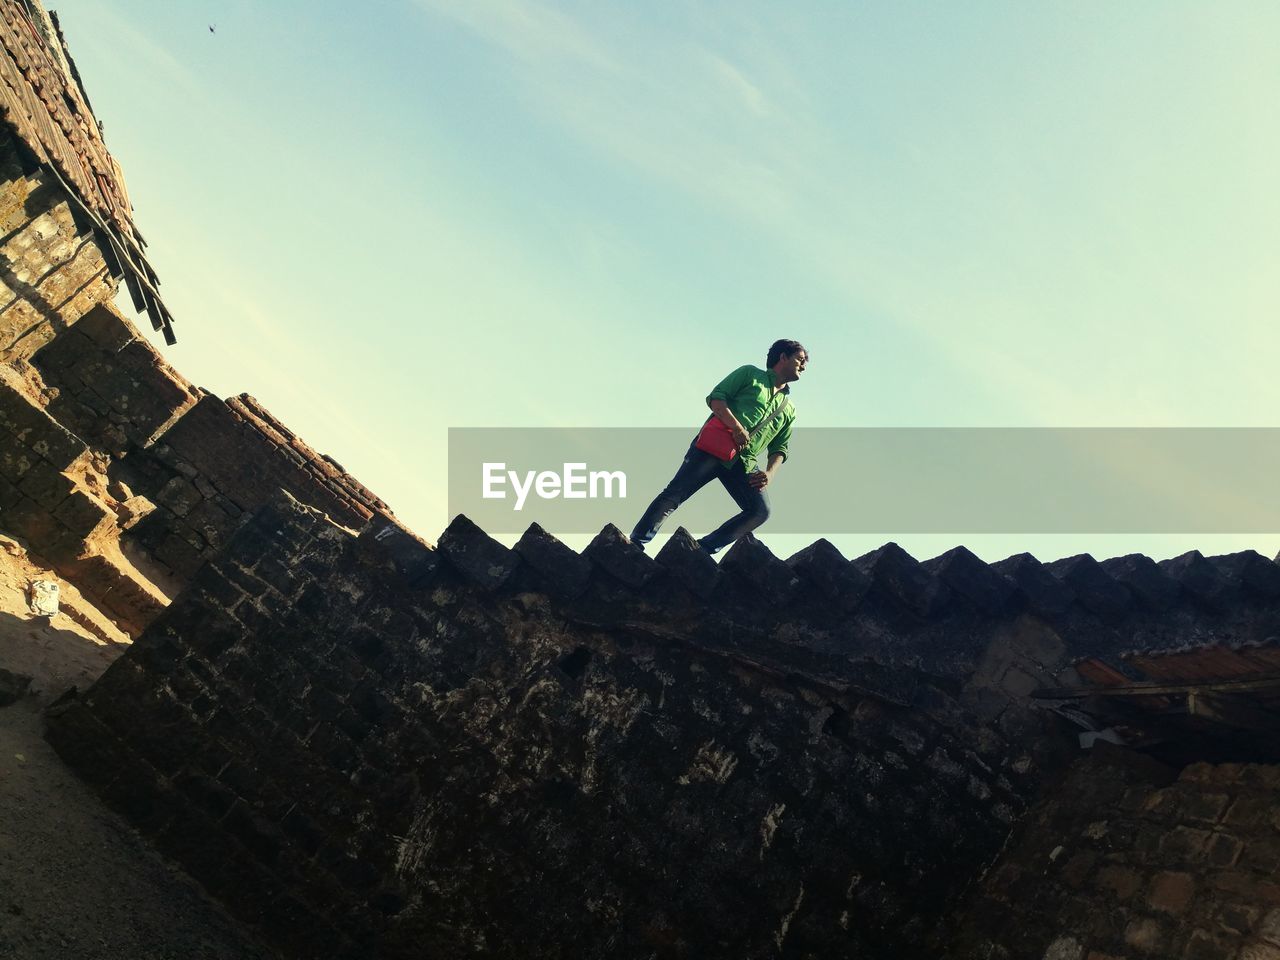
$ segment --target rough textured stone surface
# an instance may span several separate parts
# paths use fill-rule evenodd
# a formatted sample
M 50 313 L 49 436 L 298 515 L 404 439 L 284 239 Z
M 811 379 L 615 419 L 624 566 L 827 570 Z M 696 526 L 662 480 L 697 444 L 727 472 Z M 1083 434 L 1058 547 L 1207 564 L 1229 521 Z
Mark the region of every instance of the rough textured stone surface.
M 1140 604 L 1151 611 L 1164 611 L 1179 601 L 1182 589 L 1176 580 L 1167 575 L 1152 559 L 1140 554 L 1133 554 L 1101 562 L 1102 570 L 1127 587 Z
M 736 574 L 748 584 L 754 601 L 775 604 L 784 603 L 794 595 L 799 585 L 799 580 L 788 565 L 776 557 L 766 546 L 749 533 L 732 545 L 721 564 L 723 569 Z
M 72 325 L 96 304 L 110 301 L 117 288 L 95 239 L 77 224 L 66 195 L 51 174 L 23 163 L 17 142 L 6 124 L 0 124 L 0 234 L 4 239 L 0 247 L 0 360 L 9 361 L 28 358 L 39 348 Z
M 440 543 L 440 566 L 412 589 L 375 536 L 354 537 L 301 506 L 285 504 L 256 514 L 100 682 L 49 720 L 50 741 L 101 794 L 228 905 L 294 957 L 367 957 L 370 943 L 385 957 L 486 955 L 505 957 L 727 956 L 936 957 L 941 919 L 957 906 L 966 881 L 996 854 L 1039 783 L 1038 767 L 955 699 L 955 677 L 932 676 L 900 658 L 891 667 L 797 619 L 785 597 L 742 620 L 712 603 L 685 619 L 688 598 L 657 607 L 648 582 L 620 601 L 613 573 L 594 568 L 583 593 L 563 602 L 526 590 L 520 571 L 493 581 L 474 572 L 484 544 L 458 520 Z
M 1180 774 L 1117 749 L 1078 764 L 1064 783 L 1029 812 L 1006 855 L 986 879 L 964 915 L 953 957 L 1040 956 L 1067 937 L 1094 956 L 1243 957 L 1268 939 L 1267 915 L 1280 901 L 1275 875 L 1280 866 L 1280 845 L 1267 818 L 1280 812 L 1280 798 L 1273 789 L 1280 767 L 1196 764 Z
M 1012 582 L 964 547 L 959 546 L 921 565 L 924 570 L 937 577 L 962 598 L 984 614 L 998 615 L 1015 609 L 1016 588 Z
M 1016 555 L 992 565 L 993 569 L 1009 578 L 1026 598 L 1030 608 L 1039 614 L 1050 617 L 1066 613 L 1075 599 L 1073 592 L 1032 555 L 1023 553 Z
M 643 586 L 659 574 L 661 569 L 654 560 L 646 555 L 641 548 L 631 543 L 619 529 L 609 524 L 595 537 L 584 552 L 585 556 L 623 584 L 632 587 Z
M 517 554 L 497 542 L 466 517 L 459 514 L 441 536 L 439 551 L 473 584 L 487 590 L 496 590 L 506 583 L 520 562 Z
M 1094 558 L 1086 553 L 1056 561 L 1045 566 L 1047 570 L 1070 586 L 1078 602 L 1107 622 L 1114 622 L 1123 618 L 1133 602 L 1129 591 L 1106 572 Z
M 854 564 L 872 583 L 871 592 L 887 605 L 900 605 L 917 616 L 928 617 L 941 611 L 950 597 L 950 590 L 942 582 L 922 568 L 918 561 L 895 543 L 889 543 L 879 549 L 854 560 Z
M 825 539 L 820 539 L 787 559 L 788 565 L 804 580 L 816 588 L 824 603 L 833 605 L 836 609 L 850 611 L 855 610 L 870 588 L 870 581 L 854 564 L 846 560 L 836 547 Z
M 1158 566 L 1204 606 L 1213 610 L 1223 609 L 1232 601 L 1236 586 L 1220 569 L 1210 562 L 1198 551 L 1191 551 L 1178 557 L 1160 562 Z
M 60 334 L 32 358 L 33 364 L 56 395 L 49 405 L 50 414 L 88 443 L 122 457 L 133 447 L 142 447 L 199 399 L 197 390 L 170 367 L 139 333 L 108 305 L 97 305 L 73 327 Z
M 679 527 L 657 555 L 656 560 L 693 594 L 704 599 L 714 596 L 719 580 L 719 566 L 684 527 Z
M 592 571 L 591 563 L 544 530 L 541 526 L 535 523 L 528 528 L 514 548 L 515 552 L 535 571 L 539 584 L 548 594 L 559 599 L 570 599 L 580 594 L 585 588 Z

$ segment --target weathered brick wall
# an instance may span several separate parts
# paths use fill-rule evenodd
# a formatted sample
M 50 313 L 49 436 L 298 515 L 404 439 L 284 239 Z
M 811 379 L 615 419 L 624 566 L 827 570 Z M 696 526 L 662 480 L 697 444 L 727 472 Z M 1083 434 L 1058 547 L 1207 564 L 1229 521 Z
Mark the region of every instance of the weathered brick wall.
M 53 397 L 48 406 L 49 414 L 93 447 L 118 458 L 144 446 L 199 399 L 199 391 L 172 369 L 146 340 L 109 305 L 98 305 L 85 314 L 76 325 L 60 334 L 33 356 L 32 361 Z
M 0 123 L 0 360 L 25 359 L 58 334 L 72 325 L 95 304 L 112 300 L 117 286 L 91 233 L 78 226 L 60 186 L 51 176 L 24 164 L 17 144 L 8 128 Z
M 1020 960 L 1103 960 L 1150 957 L 1193 960 L 1275 960 L 1280 951 L 1280 766 L 1192 764 L 1177 777 L 1119 755 L 1076 765 L 1066 782 L 1030 814 L 1017 842 L 988 879 L 969 915 L 969 925 L 952 954 L 957 958 L 1016 958 Z
M 119 519 L 114 510 L 82 482 L 90 471 L 90 452 L 83 442 L 54 419 L 29 394 L 28 385 L 9 370 L 0 368 L 0 530 L 23 539 L 29 549 L 78 586 L 81 592 L 128 633 L 137 634 L 160 610 L 163 599 L 136 578 L 116 549 Z
M 720 568 L 696 572 L 679 545 L 659 565 L 607 532 L 581 557 L 533 528 L 513 553 L 459 519 L 433 552 L 394 529 L 373 527 L 358 540 L 297 506 L 258 513 L 88 695 L 55 709 L 48 735 L 68 762 L 236 912 L 298 957 L 379 956 L 619 957 L 668 956 L 932 957 L 937 920 L 955 905 L 969 878 L 994 857 L 1037 784 L 1044 760 L 968 710 L 961 677 L 912 668 L 926 642 L 904 635 L 878 638 L 904 648 L 891 664 L 866 658 L 810 607 L 812 580 L 769 578 L 780 595 L 764 597 L 751 579 L 767 559 L 748 543 Z M 863 593 L 863 630 L 888 633 L 872 565 Z M 956 645 L 980 647 L 973 608 L 963 605 L 951 621 Z M 709 605 L 696 595 L 708 574 L 717 601 Z M 974 664 L 952 648 L 934 659 Z
M 15 377 L 0 373 L 0 525 L 8 532 L 26 539 L 32 548 L 55 564 L 76 557 L 84 542 L 107 517 L 106 510 L 75 490 L 75 482 L 64 473 L 88 455 L 86 445 L 52 418 L 25 394 Z
M 245 397 L 224 401 L 206 393 L 194 406 L 184 412 L 148 448 L 132 450 L 119 464 L 118 475 L 136 492 L 146 495 L 158 508 L 124 534 L 127 542 L 137 546 L 159 565 L 158 575 L 175 588 L 185 584 L 202 564 L 225 544 L 245 513 L 250 513 L 278 496 L 281 490 L 327 513 L 335 522 L 354 528 L 363 527 L 375 510 L 387 506 L 367 492 L 368 505 L 349 492 L 360 485 L 347 478 L 293 435 L 263 428 L 262 420 L 247 407 Z
M 67 760 L 214 893 L 293 956 L 656 956 L 937 957 L 968 948 L 1011 957 L 1031 954 L 972 939 L 953 947 L 950 919 L 1047 780 L 1066 768 L 1075 742 L 1027 700 L 1031 687 L 1070 681 L 1073 657 L 1132 646 L 1272 635 L 1276 630 L 1275 565 L 1254 554 L 1098 564 L 1086 557 L 1046 566 L 1024 556 L 990 567 L 960 548 L 922 565 L 892 544 L 850 563 L 822 540 L 784 563 L 751 538 L 738 543 L 718 566 L 681 530 L 652 558 L 608 527 L 580 556 L 533 526 L 511 551 L 458 517 L 434 550 L 379 517 L 358 538 L 294 503 L 258 511 L 194 577 L 189 588 L 87 695 L 58 707 L 48 734 Z M 1041 954 L 1070 931 L 1025 923 Z M 1077 790 L 1062 816 L 1105 803 Z M 1160 860 L 1140 882 L 1182 869 Z M 1034 892 L 1031 872 L 1009 881 Z
M 325 510 L 331 518 L 350 527 L 359 528 L 372 518 L 375 512 L 389 513 L 388 505 L 352 476 L 332 457 L 319 453 L 274 416 L 253 397 L 246 393 L 227 400 L 228 408 L 266 439 L 283 458 L 290 461 L 295 469 L 291 470 L 292 486 L 283 486 L 297 499 Z

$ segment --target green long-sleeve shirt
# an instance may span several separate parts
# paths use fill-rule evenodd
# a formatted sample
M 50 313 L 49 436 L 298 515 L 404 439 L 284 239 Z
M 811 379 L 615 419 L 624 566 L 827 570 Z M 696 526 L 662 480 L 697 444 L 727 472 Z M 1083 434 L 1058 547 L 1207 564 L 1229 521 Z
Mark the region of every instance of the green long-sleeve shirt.
M 738 460 L 750 469 L 762 451 L 767 450 L 769 455 L 780 454 L 786 459 L 793 424 L 796 416 L 794 406 L 788 402 L 789 386 L 775 393 L 775 376 L 772 371 L 749 365 L 734 370 L 719 383 L 707 397 L 708 402 L 715 399 L 724 401 L 732 413 L 749 433 L 781 404 L 787 404 L 787 408 L 751 439 L 746 448 L 740 452 Z

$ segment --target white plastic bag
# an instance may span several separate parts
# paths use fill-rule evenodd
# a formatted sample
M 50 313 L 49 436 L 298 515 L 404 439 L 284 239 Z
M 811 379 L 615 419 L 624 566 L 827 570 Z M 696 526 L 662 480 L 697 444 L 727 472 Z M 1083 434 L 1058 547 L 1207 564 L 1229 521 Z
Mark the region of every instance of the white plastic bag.
M 59 588 L 57 582 L 44 580 L 32 580 L 29 586 L 29 602 L 32 612 L 38 616 L 53 617 L 59 612 Z

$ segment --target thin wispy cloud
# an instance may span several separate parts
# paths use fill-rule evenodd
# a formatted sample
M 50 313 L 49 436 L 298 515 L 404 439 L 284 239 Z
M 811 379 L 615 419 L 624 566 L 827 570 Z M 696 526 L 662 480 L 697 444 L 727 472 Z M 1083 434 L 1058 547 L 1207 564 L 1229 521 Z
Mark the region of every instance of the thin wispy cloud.
M 617 163 L 677 187 L 700 200 L 739 215 L 767 219 L 789 204 L 784 173 L 776 168 L 767 145 L 780 141 L 758 129 L 734 130 L 735 123 L 757 124 L 775 112 L 764 89 L 726 56 L 691 43 L 663 49 L 657 58 L 649 40 L 640 37 L 625 45 L 616 36 L 626 32 L 595 29 L 565 13 L 528 0 L 416 0 L 421 9 L 464 26 L 481 39 L 510 54 L 520 68 L 520 93 L 532 96 L 548 118 L 588 146 L 608 155 Z
M 723 58 L 708 52 L 707 60 L 713 75 L 751 112 L 762 117 L 770 115 L 773 111 L 768 99 L 758 86 L 749 79 L 743 72 Z
M 604 46 L 575 20 L 566 14 L 543 5 L 522 0 L 415 0 L 418 6 L 428 12 L 455 21 L 486 41 L 499 46 L 523 61 L 543 67 L 571 63 L 605 71 L 613 71 L 617 64 Z

